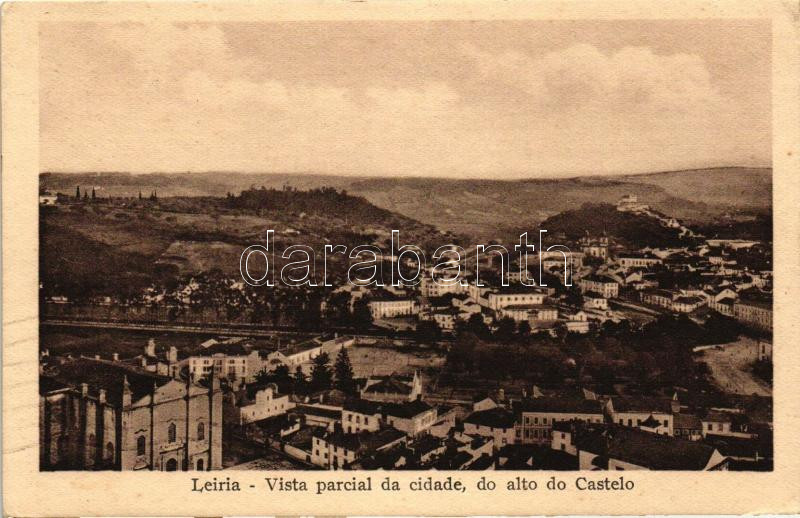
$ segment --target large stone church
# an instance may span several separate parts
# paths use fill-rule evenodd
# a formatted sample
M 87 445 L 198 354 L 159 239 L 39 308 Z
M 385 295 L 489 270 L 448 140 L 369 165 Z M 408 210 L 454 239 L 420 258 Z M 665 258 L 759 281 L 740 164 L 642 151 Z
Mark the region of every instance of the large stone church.
M 222 464 L 222 395 L 217 378 L 203 384 L 166 376 L 117 361 L 85 358 L 53 358 L 43 363 L 40 378 L 40 470 L 160 470 L 164 471 L 221 469 Z

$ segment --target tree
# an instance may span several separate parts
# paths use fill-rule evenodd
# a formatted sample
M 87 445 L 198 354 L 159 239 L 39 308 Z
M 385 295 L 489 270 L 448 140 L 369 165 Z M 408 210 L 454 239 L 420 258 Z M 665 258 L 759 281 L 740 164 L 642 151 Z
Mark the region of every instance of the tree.
M 531 333 L 532 329 L 529 322 L 525 320 L 526 321 L 522 321 L 518 324 L 517 331 L 517 336 L 522 340 L 527 340 Z
M 76 188 L 76 192 L 75 197 L 76 199 L 80 199 L 81 195 L 80 192 L 80 188 L 78 185 Z
M 313 361 L 313 366 L 311 376 L 311 389 L 314 391 L 326 390 L 331 388 L 332 380 L 332 373 L 330 367 L 330 359 L 327 353 L 321 352 Z
M 483 315 L 479 313 L 476 313 L 471 315 L 464 326 L 457 326 L 457 332 L 470 333 L 480 338 L 487 338 L 489 335 L 489 330 L 483 319 Z
M 361 330 L 368 329 L 372 324 L 372 316 L 367 301 L 362 298 L 354 303 L 353 308 L 353 326 L 357 329 Z
M 91 195 L 91 199 L 94 200 L 96 199 L 96 196 L 95 189 L 96 188 L 92 187 Z
M 564 303 L 570 306 L 580 308 L 583 304 L 583 297 L 579 289 L 573 286 L 569 288 L 571 289 L 565 290 Z
M 431 320 L 422 320 L 417 325 L 415 332 L 415 338 L 418 343 L 433 343 L 439 341 L 441 337 L 441 330 L 435 321 Z
M 298 365 L 295 372 L 293 380 L 294 390 L 295 394 L 305 394 L 308 390 L 308 385 L 306 377 L 302 369 L 302 366 Z
M 334 366 L 335 380 L 335 388 L 349 394 L 354 393 L 356 386 L 352 367 L 347 350 L 343 347 L 341 347 Z
M 497 340 L 506 342 L 510 341 L 513 337 L 516 330 L 516 322 L 512 319 L 508 317 L 504 317 L 498 321 L 497 328 L 494 334 L 494 336 Z

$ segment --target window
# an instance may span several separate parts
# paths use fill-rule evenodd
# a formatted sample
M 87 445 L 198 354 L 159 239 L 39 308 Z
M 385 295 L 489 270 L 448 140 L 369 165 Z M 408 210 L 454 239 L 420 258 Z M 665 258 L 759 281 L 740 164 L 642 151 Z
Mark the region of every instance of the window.
M 199 459 L 197 460 L 196 469 L 199 471 L 204 471 L 204 461 L 203 459 Z
M 145 455 L 146 447 L 146 440 L 144 436 L 140 435 L 137 439 L 137 455 L 141 456 Z
M 166 466 L 166 471 L 177 471 L 177 460 L 173 458 L 167 461 Z
M 205 431 L 204 424 L 205 423 L 201 422 L 197 424 L 197 439 L 200 440 L 204 440 L 205 438 Z
M 172 443 L 176 441 L 176 425 L 173 423 L 171 423 L 168 428 L 168 442 Z
M 713 430 L 713 426 L 712 423 L 708 423 L 708 425 L 707 426 L 709 431 L 712 431 Z
M 723 429 L 723 425 L 722 423 L 718 423 L 718 427 L 717 429 L 718 431 L 722 431 Z

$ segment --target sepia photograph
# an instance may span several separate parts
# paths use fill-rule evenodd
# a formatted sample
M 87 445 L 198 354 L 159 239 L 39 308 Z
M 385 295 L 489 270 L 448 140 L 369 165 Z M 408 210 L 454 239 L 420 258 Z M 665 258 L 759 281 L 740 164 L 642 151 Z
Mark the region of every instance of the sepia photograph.
M 738 21 L 504 21 L 134 24 L 41 23 L 40 28 L 40 470 L 47 470 L 666 470 L 772 470 L 772 193 L 769 23 Z
M 741 514 L 800 512 L 798 448 L 800 358 L 793 346 L 799 323 L 800 93 L 799 6 L 717 0 L 665 5 L 621 0 L 581 4 L 556 0 L 398 2 L 277 0 L 268 4 L 7 2 L 2 8 L 2 26 L 3 470 L 3 512 L 12 516 L 182 516 Z
M 572 21 L 123 24 L 44 23 L 40 25 L 40 468 L 44 470 L 630 470 L 772 470 L 772 194 L 770 100 L 770 27 L 762 21 Z

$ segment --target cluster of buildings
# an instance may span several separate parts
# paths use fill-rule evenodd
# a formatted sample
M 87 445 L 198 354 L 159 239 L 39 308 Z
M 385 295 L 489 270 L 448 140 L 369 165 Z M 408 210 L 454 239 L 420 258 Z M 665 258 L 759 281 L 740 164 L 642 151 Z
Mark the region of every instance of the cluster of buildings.
M 212 340 L 185 354 L 172 347 L 159 349 L 149 340 L 141 354 L 128 358 L 52 356 L 43 352 L 40 364 L 40 463 L 42 469 L 183 470 L 212 470 L 225 468 L 223 453 L 231 440 L 242 440 L 285 456 L 310 469 L 611 469 L 689 469 L 700 470 L 753 469 L 771 463 L 771 423 L 756 421 L 739 408 L 700 408 L 681 404 L 677 395 L 662 397 L 604 395 L 585 389 L 579 392 L 543 391 L 537 387 L 517 398 L 507 398 L 501 389 L 497 394 L 475 397 L 472 403 L 429 401 L 420 374 L 376 376 L 357 379 L 357 390 L 349 395 L 333 389 L 307 394 L 282 393 L 276 384 L 257 382 L 250 361 L 268 365 L 271 353 L 250 350 L 241 340 Z M 348 347 L 352 339 L 336 339 L 335 347 Z M 335 345 L 318 340 L 321 350 Z M 211 364 L 195 361 L 211 357 Z
M 511 399 L 501 390 L 495 395 L 478 397 L 470 403 L 427 395 L 420 374 L 361 377 L 350 394 L 333 389 L 307 394 L 284 393 L 277 384 L 260 382 L 261 374 L 284 367 L 291 373 L 311 374 L 315 359 L 324 352 L 331 357 L 356 343 L 356 337 L 317 338 L 264 349 L 243 338 L 215 338 L 183 351 L 148 341 L 139 354 L 123 358 L 115 351 L 108 357 L 41 356 L 40 365 L 40 469 L 187 470 L 222 470 L 227 441 L 245 441 L 287 457 L 308 469 L 472 469 L 697 470 L 764 469 L 772 459 L 772 424 L 740 409 L 683 404 L 676 394 L 672 397 L 543 391 L 536 387 Z M 518 264 L 493 270 L 453 283 L 433 282 L 429 270 L 416 286 L 371 287 L 344 285 L 335 291 L 350 293 L 350 307 L 363 298 L 375 325 L 393 328 L 433 323 L 445 334 L 454 334 L 459 325 L 477 319 L 494 331 L 510 319 L 519 330 L 525 322 L 531 332 L 588 332 L 596 325 L 625 318 L 625 311 L 687 314 L 699 320 L 715 311 L 765 333 L 772 331 L 771 271 L 754 271 L 736 263 L 737 251 L 765 248 L 756 241 L 709 239 L 702 241 L 680 222 L 657 213 L 629 195 L 616 206 L 619 211 L 644 214 L 693 238 L 694 246 L 629 250 L 608 236 L 585 236 L 576 243 L 576 251 L 546 252 L 541 263 L 547 285 L 525 286 Z M 177 299 L 189 301 L 200 286 L 194 281 L 180 288 Z M 758 359 L 771 359 L 771 344 L 759 342 Z M 693 282 L 674 282 L 690 275 Z

